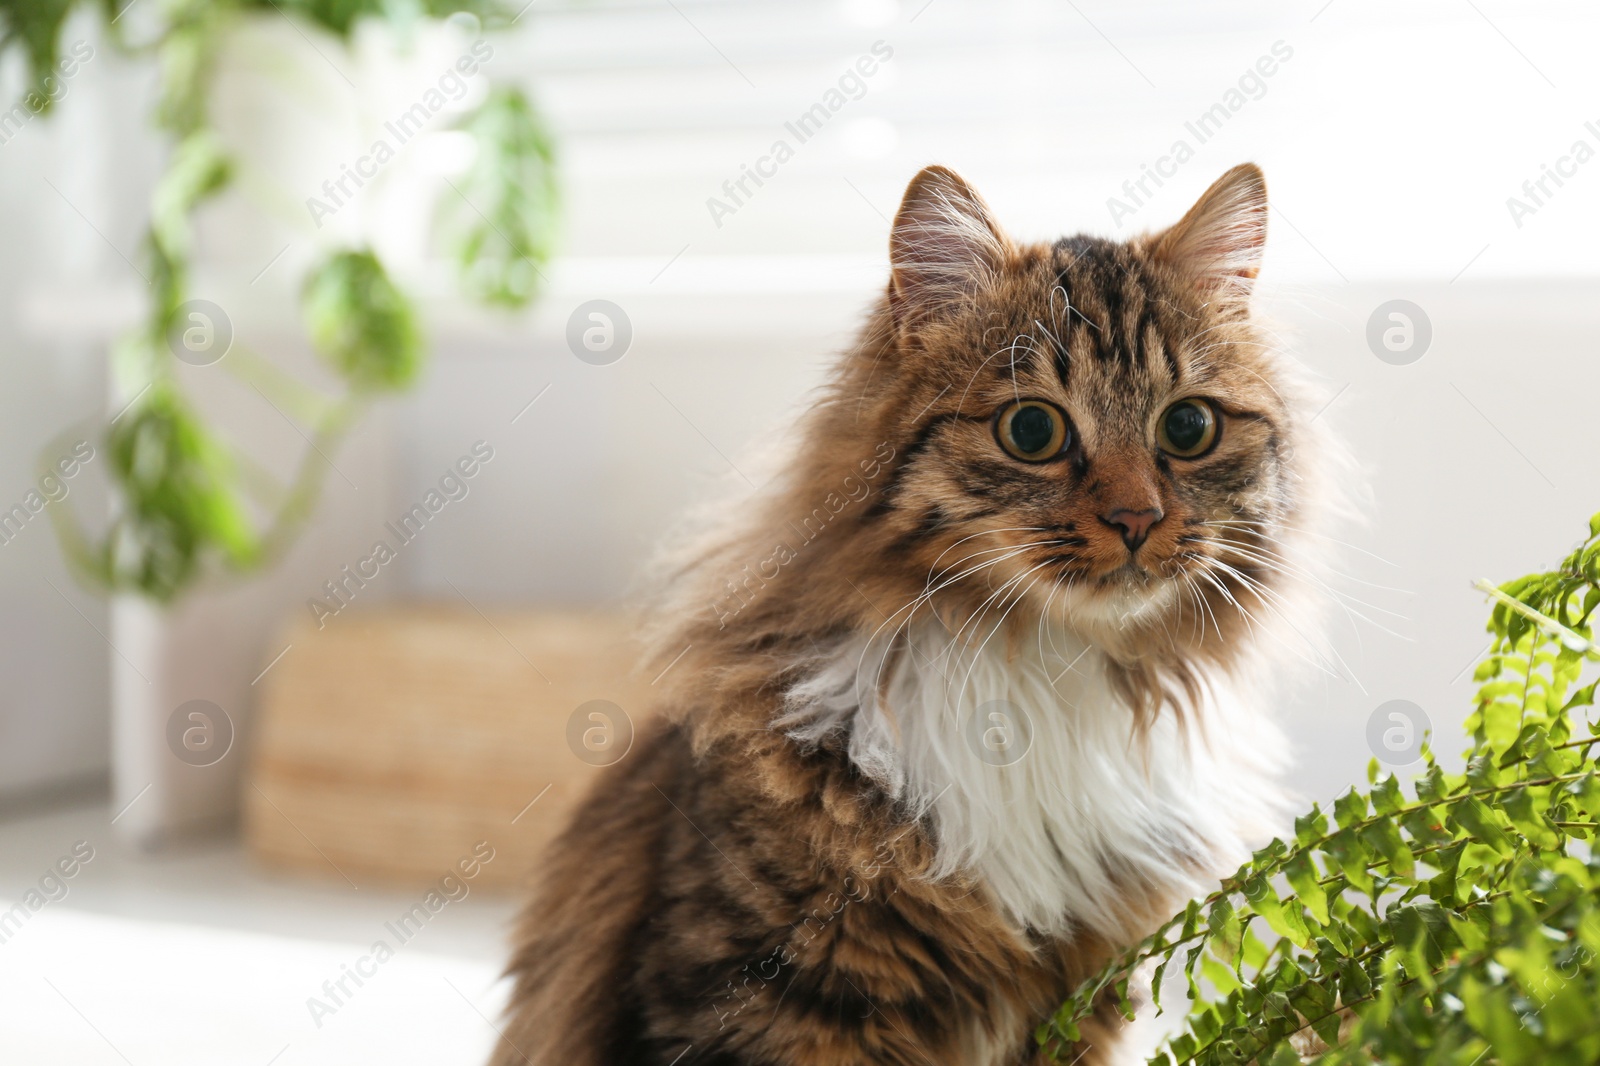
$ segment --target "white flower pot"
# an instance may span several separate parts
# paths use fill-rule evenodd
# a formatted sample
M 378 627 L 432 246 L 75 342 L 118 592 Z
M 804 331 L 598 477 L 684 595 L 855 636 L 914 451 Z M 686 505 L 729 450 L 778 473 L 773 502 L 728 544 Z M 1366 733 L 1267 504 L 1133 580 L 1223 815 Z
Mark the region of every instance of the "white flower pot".
M 169 607 L 132 594 L 115 596 L 110 607 L 113 814 L 116 833 L 141 847 L 155 847 L 180 838 L 227 830 L 236 823 L 245 788 L 253 711 L 272 682 L 272 669 L 296 651 L 279 638 L 295 611 L 308 611 L 307 600 L 323 595 L 322 584 L 338 576 L 340 567 L 365 554 L 382 531 L 389 507 L 389 435 L 382 410 L 374 411 L 331 458 L 359 489 L 331 477 L 317 511 L 288 555 L 272 570 L 245 579 L 192 589 Z M 375 582 L 363 592 L 363 606 L 383 601 L 399 589 L 398 574 L 386 585 Z

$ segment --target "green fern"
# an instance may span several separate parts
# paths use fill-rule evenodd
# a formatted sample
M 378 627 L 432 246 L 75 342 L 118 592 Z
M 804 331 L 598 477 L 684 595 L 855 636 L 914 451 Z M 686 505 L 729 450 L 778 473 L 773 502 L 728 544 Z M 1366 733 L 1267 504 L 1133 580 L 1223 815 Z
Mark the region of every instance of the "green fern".
M 1330 815 L 1315 806 L 1296 822 L 1294 838 L 1270 843 L 1204 900 L 1196 901 L 1085 984 L 1036 1034 L 1053 1059 L 1069 1061 L 1080 1021 L 1109 995 L 1132 1017 L 1128 986 L 1135 973 L 1153 966 L 1155 991 L 1174 966 L 1186 976 L 1192 1005 L 1182 1032 L 1166 1041 L 1150 1063 L 1171 1066 L 1404 1063 L 1464 1066 L 1591 1064 L 1600 1060 L 1600 863 L 1592 848 L 1600 822 L 1600 783 L 1593 757 L 1600 725 L 1577 726 L 1574 716 L 1595 703 L 1596 681 L 1583 682 L 1587 663 L 1600 661 L 1592 621 L 1600 600 L 1600 515 L 1594 516 L 1587 539 L 1554 570 L 1495 586 L 1479 583 L 1495 600 L 1488 627 L 1494 641 L 1475 676 L 1480 685 L 1468 726 L 1472 739 L 1464 773 L 1446 773 L 1424 746 L 1425 771 L 1407 785 L 1370 767 L 1370 789 L 1342 795 Z M 1314 1034 L 1324 1050 L 1306 1051 Z

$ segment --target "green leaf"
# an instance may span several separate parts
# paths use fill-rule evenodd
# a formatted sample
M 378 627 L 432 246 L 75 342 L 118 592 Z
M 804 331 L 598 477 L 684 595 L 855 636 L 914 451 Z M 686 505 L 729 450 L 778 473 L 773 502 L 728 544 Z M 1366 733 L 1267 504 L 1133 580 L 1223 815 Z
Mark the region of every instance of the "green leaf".
M 1324 847 L 1324 852 L 1333 858 L 1336 866 L 1354 888 L 1369 895 L 1373 889 L 1373 880 L 1367 868 L 1370 854 L 1353 830 L 1342 829 L 1328 839 Z
M 1410 877 L 1414 871 L 1413 855 L 1393 821 L 1388 818 L 1380 818 L 1361 831 L 1362 841 L 1388 861 L 1391 874 L 1404 878 Z
M 1399 781 L 1395 775 L 1389 774 L 1378 783 L 1371 795 L 1372 803 L 1376 812 L 1380 814 L 1395 814 L 1405 805 L 1405 799 L 1401 792 Z
M 1597 685 L 1600 685 L 1600 679 L 1577 690 L 1565 703 L 1560 710 L 1563 715 L 1571 713 L 1582 707 L 1594 705 L 1595 701 Z
M 1443 963 L 1445 954 L 1442 935 L 1450 928 L 1444 911 L 1431 903 L 1419 902 L 1414 904 L 1399 905 L 1391 908 L 1386 920 L 1407 972 L 1412 979 L 1424 979 Z
M 1335 799 L 1335 815 L 1338 825 L 1342 828 L 1347 828 L 1364 820 L 1369 812 L 1367 797 L 1352 789 Z
M 338 36 L 348 37 L 363 17 L 381 17 L 391 22 L 399 32 L 409 31 L 411 21 L 422 15 L 443 19 L 457 12 L 466 12 L 476 15 L 490 25 L 505 25 L 515 12 L 489 0 L 410 0 L 402 5 L 389 0 L 245 0 L 269 18 L 285 11 L 306 20 Z
M 1476 798 L 1469 798 L 1452 806 L 1449 819 L 1469 834 L 1476 841 L 1503 855 L 1510 855 L 1514 849 L 1514 845 L 1502 828 L 1498 825 L 1490 811 Z
M 1349 960 L 1342 960 L 1337 968 L 1340 984 L 1342 998 L 1346 1001 L 1366 999 L 1371 993 L 1372 983 L 1366 971 L 1359 963 Z
M 56 97 L 46 87 L 45 78 L 57 76 L 55 68 L 59 57 L 60 31 L 73 5 L 71 0 L 4 0 L 0 5 L 5 18 L 4 38 L 0 38 L 0 48 L 20 42 L 28 59 L 27 79 L 30 86 L 19 105 L 39 113 L 48 112 Z
M 1425 774 L 1415 781 L 1415 791 L 1419 800 L 1425 802 L 1435 802 L 1444 796 L 1449 788 L 1441 767 L 1435 765 L 1429 767 Z
M 1189 996 L 1192 1001 L 1199 1001 L 1201 997 L 1199 987 L 1194 975 L 1197 962 L 1206 950 L 1206 945 L 1202 943 L 1195 946 L 1188 951 L 1185 956 L 1184 970 Z
M 455 244 L 458 265 L 468 293 L 487 303 L 510 308 L 525 307 L 539 291 L 543 277 L 539 267 L 551 259 L 559 207 L 553 142 L 545 122 L 519 88 L 495 87 L 481 106 L 462 126 L 476 140 L 477 152 L 472 166 L 447 204 L 446 214 L 459 232 Z
M 1280 901 L 1271 884 L 1264 876 L 1256 875 L 1245 885 L 1244 894 L 1251 906 L 1268 924 L 1272 930 L 1301 947 L 1308 946 L 1311 938 L 1302 918 L 1299 906 L 1292 902 L 1286 906 Z
M 1205 978 L 1211 982 L 1219 995 L 1225 996 L 1239 988 L 1241 983 L 1230 967 L 1208 954 L 1201 958 L 1201 971 Z
M 1538 847 L 1546 849 L 1554 849 L 1560 847 L 1561 838 L 1554 828 L 1534 806 L 1533 798 L 1528 789 L 1517 789 L 1500 798 L 1500 809 L 1505 812 L 1513 828 Z
M 195 575 L 211 555 L 238 569 L 251 564 L 259 547 L 246 513 L 234 490 L 232 467 L 220 446 L 210 437 L 173 389 L 161 384 L 152 388 L 138 405 L 113 424 L 108 443 L 112 472 L 125 501 L 125 513 L 116 523 L 106 545 L 108 577 L 116 587 L 132 587 L 160 601 L 170 601 Z
M 1312 1028 L 1329 1048 L 1336 1047 L 1340 1044 L 1339 1035 L 1342 1019 L 1341 1014 L 1336 1011 L 1324 1014 L 1312 1021 Z
M 163 254 L 173 260 L 187 259 L 192 243 L 190 214 L 199 203 L 223 190 L 232 178 L 232 165 L 215 134 L 202 129 L 184 137 L 175 148 L 172 160 L 153 191 L 150 224 L 152 240 L 159 245 Z
M 1161 999 L 1163 983 L 1167 969 L 1175 956 L 1169 954 L 1163 954 L 1159 963 L 1153 972 L 1150 987 L 1152 1004 L 1156 1009 L 1158 1014 L 1162 1013 Z
M 411 303 L 389 279 L 379 259 L 370 251 L 339 251 L 310 274 L 303 290 L 302 305 L 314 346 L 356 390 L 391 391 L 409 386 L 421 368 L 422 354 L 421 338 Z
M 1179 938 L 1186 940 L 1192 937 L 1200 930 L 1201 908 L 1199 900 L 1190 900 L 1183 913 L 1183 919 Z
M 1248 969 L 1253 971 L 1258 970 L 1265 964 L 1269 954 L 1269 950 L 1263 941 L 1256 935 L 1253 922 L 1244 925 L 1238 957 L 1235 961 L 1237 970 Z
M 1295 819 L 1295 841 L 1297 846 L 1306 847 L 1324 838 L 1327 834 L 1327 819 L 1319 805 L 1313 804 L 1311 810 L 1304 815 Z
M 1319 924 L 1324 925 L 1330 920 L 1326 893 L 1319 883 L 1320 875 L 1308 854 L 1302 851 L 1295 854 L 1285 866 L 1285 877 Z
M 1231 962 L 1238 953 L 1244 930 L 1243 919 L 1237 915 L 1227 897 L 1223 895 L 1213 905 L 1207 915 L 1208 927 L 1211 933 L 1210 945 L 1213 951 L 1225 961 Z
M 1275 1046 L 1268 1057 L 1262 1061 L 1264 1066 L 1301 1066 L 1302 1061 L 1299 1055 L 1289 1043 L 1281 1042 Z

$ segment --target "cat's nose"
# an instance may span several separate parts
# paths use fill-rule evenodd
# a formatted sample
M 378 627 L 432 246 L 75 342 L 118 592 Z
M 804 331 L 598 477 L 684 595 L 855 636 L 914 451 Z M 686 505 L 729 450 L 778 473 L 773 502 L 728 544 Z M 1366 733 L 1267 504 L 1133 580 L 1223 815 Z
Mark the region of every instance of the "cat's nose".
M 1156 507 L 1143 510 L 1116 509 L 1100 517 L 1105 524 L 1121 529 L 1122 538 L 1130 552 L 1136 552 L 1147 538 L 1150 529 L 1164 517 L 1163 511 Z

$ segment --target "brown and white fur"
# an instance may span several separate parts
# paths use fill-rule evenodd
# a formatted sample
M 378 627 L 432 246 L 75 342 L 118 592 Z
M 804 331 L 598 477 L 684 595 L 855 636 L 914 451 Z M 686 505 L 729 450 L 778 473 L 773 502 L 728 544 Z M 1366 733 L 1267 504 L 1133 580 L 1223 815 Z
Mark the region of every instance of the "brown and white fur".
M 892 281 L 801 429 L 785 469 L 678 567 L 659 615 L 661 664 L 684 652 L 662 682 L 665 712 L 596 786 L 548 857 L 511 968 L 516 984 L 495 1066 L 856 1066 L 870 1063 L 999 1066 L 1037 1061 L 1032 1030 L 1088 974 L 1238 862 L 1280 819 L 1278 735 L 1263 712 L 1262 663 L 1300 642 L 1292 605 L 1308 566 L 1299 536 L 1313 513 L 1315 432 L 1286 365 L 1249 309 L 1268 211 L 1258 168 L 1231 170 L 1170 230 L 1120 243 L 1083 236 L 1030 246 L 1006 238 L 977 194 L 951 171 L 932 166 L 913 179 L 891 231 Z M 1021 397 L 1046 401 L 1070 420 L 1068 446 L 1045 462 L 1016 460 L 997 441 L 996 414 Z M 1161 450 L 1156 420 L 1185 397 L 1204 397 L 1219 414 L 1220 436 L 1210 452 L 1187 460 Z M 1125 1037 L 1110 1011 L 1085 1030 L 1084 1063 L 1115 1061 Z

